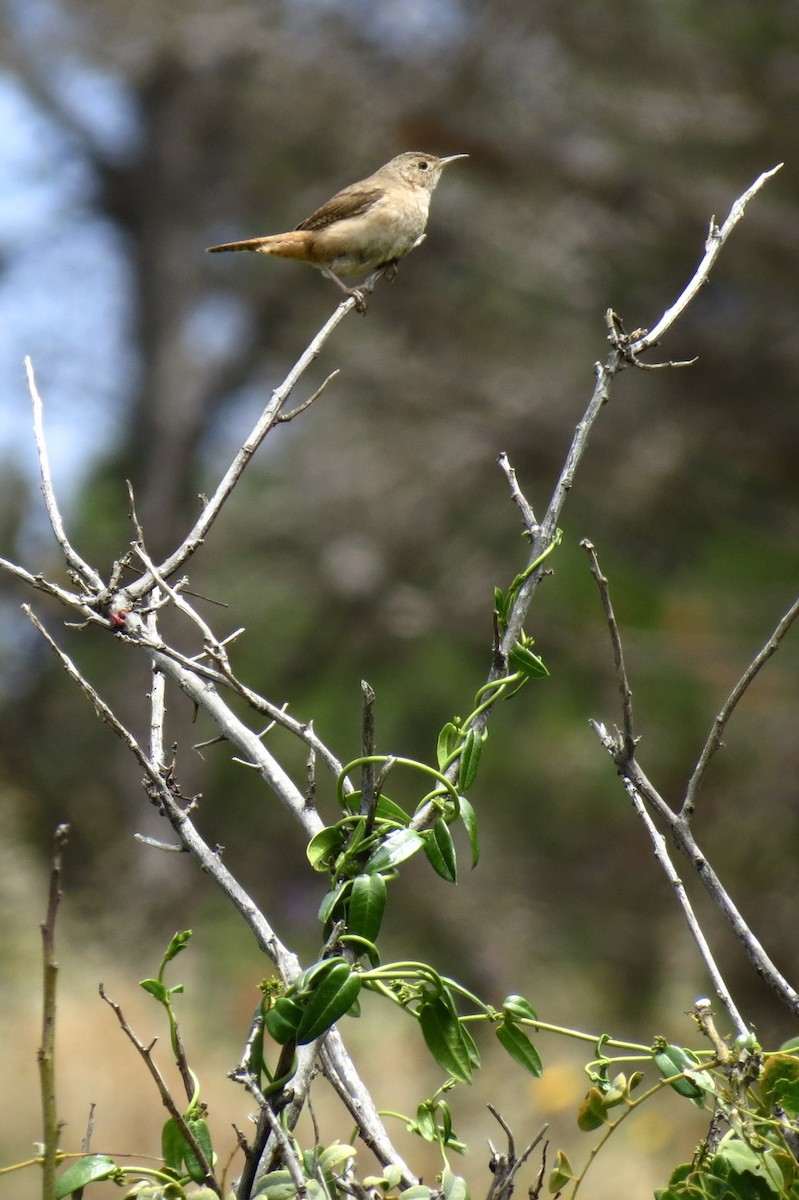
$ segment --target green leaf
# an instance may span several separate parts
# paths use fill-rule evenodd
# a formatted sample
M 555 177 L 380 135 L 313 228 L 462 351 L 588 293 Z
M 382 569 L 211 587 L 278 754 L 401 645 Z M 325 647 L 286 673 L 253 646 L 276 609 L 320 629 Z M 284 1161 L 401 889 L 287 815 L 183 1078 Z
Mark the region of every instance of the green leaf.
M 606 1124 L 607 1114 L 605 1102 L 602 1092 L 596 1087 L 591 1087 L 586 1095 L 578 1111 L 577 1118 L 577 1124 L 579 1129 L 584 1132 L 591 1132 Z
M 527 1019 L 533 1021 L 537 1020 L 537 1015 L 535 1011 L 526 999 L 520 995 L 509 994 L 503 1002 L 503 1011 L 509 1018 L 514 1020 Z
M 283 996 L 278 998 L 273 1007 L 265 1014 L 264 1021 L 265 1027 L 275 1042 L 284 1045 L 296 1036 L 298 1027 L 304 1012 L 304 1006 L 295 997 Z
M 399 1188 L 402 1180 L 402 1169 L 395 1163 L 389 1163 L 384 1166 L 383 1178 L 390 1189 Z
M 386 904 L 387 892 L 385 880 L 379 873 L 360 874 L 352 881 L 352 890 L 349 902 L 347 927 L 349 932 L 374 942 L 379 933 Z
M 439 770 L 443 771 L 448 764 L 451 756 L 458 745 L 460 734 L 458 727 L 452 722 L 447 722 L 439 734 L 437 741 L 437 761 Z
M 473 868 L 477 865 L 480 855 L 477 818 L 474 808 L 465 796 L 460 796 L 460 816 L 469 840 L 471 851 L 471 864 Z
M 725 1143 L 723 1140 L 719 1146 L 715 1159 L 725 1161 L 732 1170 L 739 1174 L 747 1173 L 764 1177 L 771 1187 L 772 1183 L 764 1163 L 764 1156 L 756 1153 L 753 1149 L 736 1137 Z
M 512 1022 L 502 1021 L 496 1028 L 496 1035 L 501 1044 L 515 1062 L 537 1078 L 541 1077 L 543 1070 L 541 1059 L 536 1049 L 525 1032 Z
M 209 1167 L 213 1165 L 214 1158 L 212 1142 L 207 1124 L 203 1118 L 189 1118 L 186 1122 L 206 1160 Z M 187 1172 L 194 1183 L 202 1183 L 206 1178 L 206 1173 L 190 1144 L 185 1142 L 183 1156 Z
M 441 1126 L 443 1137 L 445 1143 L 449 1141 L 452 1135 L 452 1120 L 450 1106 L 443 1100 L 437 1101 L 437 1110 L 441 1120 Z
M 167 963 L 173 959 L 186 948 L 193 935 L 193 931 L 189 929 L 174 934 L 167 948 L 162 961 L 162 967 Z
M 248 1071 L 255 1076 L 256 1080 L 260 1080 L 264 1069 L 264 1059 L 263 1055 L 264 1043 L 264 1028 L 263 1023 L 264 1005 L 263 998 L 256 1007 L 251 1024 L 251 1030 L 257 1019 L 260 1024 L 250 1043 L 249 1053 L 246 1064 Z
M 165 1166 L 178 1174 L 182 1171 L 185 1141 L 182 1133 L 176 1123 L 174 1118 L 170 1117 L 162 1127 L 161 1142 L 161 1151 Z
M 415 831 L 408 829 L 398 829 L 389 834 L 371 856 L 364 867 L 367 873 L 385 872 L 394 868 L 412 856 L 425 845 L 425 840 Z
M 553 1194 L 562 1190 L 574 1177 L 574 1173 L 573 1168 L 566 1154 L 562 1150 L 558 1150 L 557 1152 L 555 1165 L 550 1175 L 548 1183 L 549 1191 Z
M 509 661 L 515 669 L 521 671 L 527 679 L 531 679 L 547 677 L 549 673 L 541 658 L 518 640 L 512 648 L 509 655 Z
M 425 853 L 435 871 L 448 882 L 457 883 L 457 858 L 453 840 L 449 829 L 443 818 L 438 818 L 425 837 L 424 844 Z
M 429 1101 L 424 1101 L 417 1108 L 416 1122 L 409 1125 L 409 1129 L 421 1136 L 425 1140 L 431 1142 L 435 1141 L 437 1136 L 437 1127 L 433 1114 L 431 1110 Z
M 312 838 L 306 850 L 306 855 L 314 870 L 322 872 L 328 871 L 334 864 L 336 859 L 340 853 L 351 826 L 349 822 L 344 822 L 322 829 Z
M 495 586 L 494 591 L 494 600 L 495 610 L 500 624 L 503 630 L 507 624 L 509 604 L 509 600 L 500 588 Z
M 440 996 L 421 1005 L 418 1014 L 423 1035 L 428 1048 L 439 1065 L 452 1077 L 463 1082 L 470 1083 L 472 1076 L 472 1049 L 467 1043 L 461 1023 L 449 1004 Z
M 329 960 L 334 964 L 321 978 L 314 988 L 306 1004 L 297 1030 L 296 1037 L 298 1045 L 307 1044 L 325 1032 L 342 1016 L 347 1012 L 358 996 L 361 985 L 360 977 L 352 971 L 348 963 L 342 960 Z
M 165 985 L 160 981 L 156 979 L 146 979 L 140 982 L 139 986 L 157 999 L 161 1004 L 166 1004 L 169 996 L 169 991 Z
M 289 1171 L 285 1168 L 268 1173 L 261 1178 L 256 1189 L 252 1195 L 257 1196 L 262 1196 L 269 1200 L 291 1200 L 297 1193 L 297 1189 Z
M 467 791 L 472 785 L 476 777 L 483 746 L 487 736 L 487 732 L 480 732 L 470 729 L 464 740 L 459 762 L 459 789 L 463 792 Z
M 408 825 L 410 818 L 403 808 L 381 793 L 378 798 L 375 810 L 375 815 L 378 822 L 385 822 L 389 824 L 404 827 Z M 354 815 L 360 813 L 361 791 L 357 790 L 347 795 L 344 802 L 347 811 Z
M 764 1059 L 763 1070 L 759 1082 L 767 1110 L 778 1104 L 793 1116 L 799 1115 L 799 1058 L 792 1054 L 776 1053 L 767 1055 Z
M 400 1193 L 400 1200 L 431 1200 L 433 1193 L 431 1189 L 424 1185 L 413 1185 Z
M 100 1154 L 92 1154 L 73 1163 L 55 1182 L 54 1200 L 61 1200 L 91 1183 L 109 1179 L 118 1169 L 113 1159 L 106 1155 Z
M 411 818 L 402 807 L 391 800 L 386 796 L 381 794 L 378 800 L 376 808 L 376 817 L 378 821 L 385 822 L 398 825 L 404 828 L 409 824 Z
M 683 1048 L 672 1044 L 661 1045 L 661 1048 L 655 1051 L 653 1058 L 655 1065 L 662 1076 L 667 1079 L 673 1076 L 681 1075 L 685 1072 L 691 1072 L 693 1076 L 689 1078 L 685 1077 L 674 1079 L 670 1085 L 677 1093 L 689 1099 L 703 1101 L 705 1090 L 697 1083 L 695 1075 L 696 1059 L 689 1056 Z M 708 1081 L 712 1090 L 712 1081 L 708 1075 Z
M 335 1172 L 338 1168 L 342 1168 L 352 1159 L 356 1157 L 358 1151 L 353 1146 L 334 1141 L 319 1154 L 318 1167 L 324 1172 Z
M 461 1022 L 461 1034 L 469 1059 L 472 1070 L 478 1069 L 480 1065 L 480 1054 L 476 1043 L 467 1026 Z
M 465 1179 L 454 1174 L 449 1167 L 446 1167 L 442 1173 L 441 1178 L 441 1188 L 445 1200 L 470 1200 L 470 1194 L 468 1186 Z
M 325 895 L 320 905 L 318 914 L 318 918 L 323 925 L 326 925 L 329 920 L 334 917 L 337 907 L 341 906 L 343 912 L 343 907 L 342 902 L 352 886 L 352 881 L 348 879 L 343 881 L 336 887 Z
M 325 958 L 318 960 L 302 970 L 293 982 L 289 994 L 298 996 L 309 993 L 323 975 L 327 974 L 334 966 L 344 961 L 343 957 L 339 955 L 331 958 Z
M 630 1088 L 625 1074 L 621 1071 L 613 1080 L 609 1087 L 602 1094 L 605 1107 L 608 1109 L 617 1105 L 629 1098 Z

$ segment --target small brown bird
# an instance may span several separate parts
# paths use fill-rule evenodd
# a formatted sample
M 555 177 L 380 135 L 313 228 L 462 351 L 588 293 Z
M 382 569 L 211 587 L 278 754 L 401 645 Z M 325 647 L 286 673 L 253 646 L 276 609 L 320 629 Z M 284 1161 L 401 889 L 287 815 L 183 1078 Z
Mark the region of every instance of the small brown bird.
M 344 188 L 290 232 L 212 246 L 208 252 L 247 250 L 306 262 L 320 270 L 349 296 L 355 296 L 358 309 L 365 309 L 364 293 L 371 291 L 377 278 L 387 270 L 393 279 L 398 261 L 424 240 L 431 196 L 446 165 L 469 155 L 457 154 L 442 158 L 422 152 L 411 151 L 394 158 L 369 177 Z M 373 272 L 359 288 L 348 289 L 339 277 Z

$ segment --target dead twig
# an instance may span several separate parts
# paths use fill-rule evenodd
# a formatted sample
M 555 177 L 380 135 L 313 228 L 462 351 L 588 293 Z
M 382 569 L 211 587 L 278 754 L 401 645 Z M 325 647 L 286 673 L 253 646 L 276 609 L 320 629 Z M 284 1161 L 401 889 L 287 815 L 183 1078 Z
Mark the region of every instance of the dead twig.
M 212 1167 L 185 1118 L 176 1105 L 155 1061 L 152 1054 L 155 1042 L 147 1046 L 142 1043 L 128 1023 L 119 1005 L 108 996 L 104 989 L 104 985 L 100 982 L 99 993 L 104 1002 L 108 1004 L 116 1016 L 121 1028 L 144 1062 L 156 1084 L 164 1106 L 170 1114 L 185 1141 L 191 1148 L 205 1174 L 205 1183 L 217 1196 L 221 1196 L 221 1189 L 214 1175 Z
M 779 648 L 783 639 L 799 615 L 799 599 L 797 599 L 780 620 L 767 641 L 745 670 L 715 718 L 710 732 L 702 749 L 688 784 L 680 814 L 685 821 L 690 821 L 695 809 L 697 795 L 713 756 L 723 744 L 723 736 L 728 722 L 738 704 L 762 667 Z
M 634 752 L 638 740 L 635 736 L 632 705 L 632 695 L 626 671 L 620 634 L 610 596 L 608 581 L 601 571 L 596 550 L 590 541 L 584 539 L 580 544 L 588 554 L 592 573 L 597 583 L 612 644 L 617 681 L 621 697 L 623 718 L 623 732 L 625 752 L 631 756 Z
M 43 957 L 43 990 L 42 1037 L 38 1055 L 43 1131 L 41 1164 L 42 1174 L 43 1200 L 50 1200 L 55 1191 L 55 1174 L 58 1163 L 58 1144 L 61 1125 L 58 1121 L 55 1076 L 56 997 L 58 965 L 55 954 L 55 929 L 61 894 L 61 880 L 64 848 L 68 840 L 70 828 L 67 824 L 60 824 L 55 831 L 47 911 L 45 919 L 41 926 Z

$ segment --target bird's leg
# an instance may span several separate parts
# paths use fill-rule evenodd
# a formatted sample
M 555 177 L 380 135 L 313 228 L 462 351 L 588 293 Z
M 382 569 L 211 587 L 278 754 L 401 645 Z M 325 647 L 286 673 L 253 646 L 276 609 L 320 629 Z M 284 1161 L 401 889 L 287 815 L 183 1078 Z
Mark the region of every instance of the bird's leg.
M 389 282 L 393 282 L 397 273 L 397 260 L 392 260 L 371 273 L 363 283 L 355 288 L 349 288 L 343 282 L 330 268 L 323 269 L 321 273 L 332 280 L 343 292 L 346 296 L 355 298 L 357 311 L 364 313 L 367 309 L 366 296 L 372 293 L 377 282 L 384 275 Z
M 366 311 L 366 302 L 364 292 L 373 290 L 365 285 L 363 285 L 359 288 L 349 288 L 330 268 L 324 268 L 321 272 L 324 276 L 332 280 L 347 297 L 351 297 L 355 299 L 355 306 L 358 311 L 362 313 Z
M 365 295 L 373 292 L 375 285 L 380 278 L 384 276 L 388 282 L 393 282 L 397 274 L 397 260 L 392 260 L 371 273 L 364 282 L 357 289 L 353 289 L 353 294 L 358 291 L 363 301 L 364 307 L 359 311 L 365 311 Z

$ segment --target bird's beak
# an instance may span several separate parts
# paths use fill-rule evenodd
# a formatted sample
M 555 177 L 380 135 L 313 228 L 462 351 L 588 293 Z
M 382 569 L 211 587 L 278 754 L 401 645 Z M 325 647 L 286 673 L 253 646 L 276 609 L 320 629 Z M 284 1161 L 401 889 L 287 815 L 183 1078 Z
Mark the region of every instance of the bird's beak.
M 443 167 L 452 162 L 469 157 L 469 154 L 457 154 L 446 157 L 440 159 L 440 165 Z

